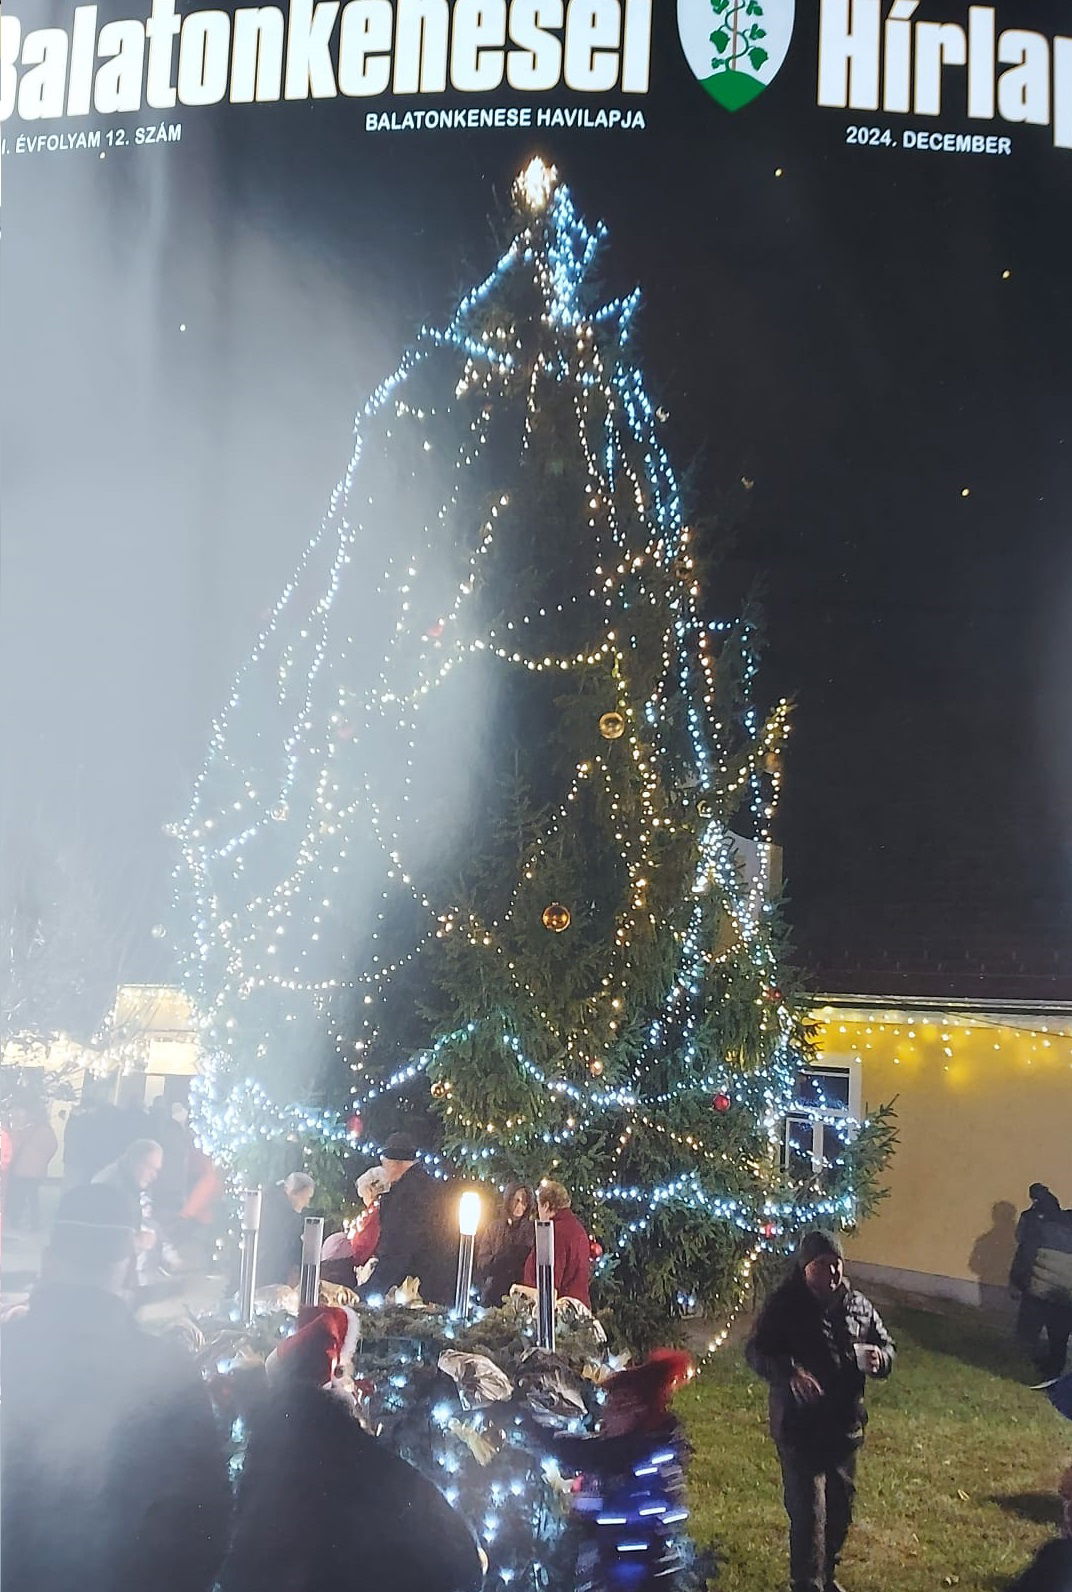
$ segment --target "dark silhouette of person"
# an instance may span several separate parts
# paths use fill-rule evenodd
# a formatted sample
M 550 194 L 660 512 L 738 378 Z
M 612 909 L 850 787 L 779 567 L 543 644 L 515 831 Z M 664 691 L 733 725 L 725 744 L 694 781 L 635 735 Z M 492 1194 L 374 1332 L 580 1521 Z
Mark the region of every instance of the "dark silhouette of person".
M 491 1308 L 500 1305 L 513 1286 L 522 1282 L 529 1253 L 534 1244 L 535 1195 L 530 1188 L 517 1182 L 509 1182 L 504 1192 L 500 1209 L 481 1233 L 477 1247 L 476 1268 L 483 1303 Z
M 1030 1207 L 1021 1214 L 1016 1230 L 1017 1247 L 1009 1275 L 1009 1286 L 1020 1295 L 1016 1332 L 1018 1340 L 1043 1376 L 1056 1379 L 1064 1370 L 1072 1327 L 1072 1213 L 1063 1210 L 1052 1190 L 1039 1182 L 1029 1186 Z
M 210 1592 L 225 1549 L 231 1498 L 225 1457 L 205 1384 L 183 1351 L 140 1330 L 119 1294 L 135 1250 L 129 1203 L 118 1189 L 99 1184 L 71 1190 L 63 1197 L 38 1285 L 24 1311 L 0 1328 L 4 1388 L 0 1505 L 5 1585 L 40 1592 L 123 1592 L 166 1584 L 169 1592 Z
M 431 1176 L 419 1162 L 416 1144 L 411 1135 L 401 1130 L 389 1136 L 381 1154 L 381 1163 L 391 1186 L 381 1199 L 377 1266 L 360 1291 L 363 1297 L 385 1295 L 411 1275 L 419 1279 L 421 1296 L 428 1303 L 453 1304 L 456 1282 L 458 1231 L 452 1184 Z
M 468 1526 L 435 1485 L 360 1425 L 345 1391 L 359 1329 L 355 1313 L 340 1308 L 310 1307 L 299 1318 L 299 1329 L 269 1356 L 266 1382 L 247 1403 L 248 1441 L 239 1485 L 232 1543 L 220 1577 L 221 1592 L 333 1592 L 345 1586 L 389 1589 L 393 1592 L 476 1592 L 484 1580 L 477 1545 Z
M 991 1211 L 992 1227 L 975 1241 L 969 1261 L 969 1268 L 982 1285 L 1001 1289 L 1005 1287 L 1016 1244 L 1016 1209 L 1009 1201 L 1000 1201 L 993 1205 Z

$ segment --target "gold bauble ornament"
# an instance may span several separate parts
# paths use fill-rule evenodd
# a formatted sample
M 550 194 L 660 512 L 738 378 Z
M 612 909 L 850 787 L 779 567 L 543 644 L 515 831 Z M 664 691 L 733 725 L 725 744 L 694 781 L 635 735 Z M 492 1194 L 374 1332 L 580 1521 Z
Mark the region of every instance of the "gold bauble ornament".
M 611 741 L 619 739 L 626 731 L 626 721 L 624 715 L 617 711 L 610 711 L 603 714 L 599 720 L 599 729 L 602 736 L 606 739 Z
M 543 911 L 541 918 L 544 927 L 553 933 L 561 933 L 569 927 L 572 920 L 570 910 L 560 903 L 555 902 L 548 905 Z
M 762 764 L 764 771 L 773 775 L 780 772 L 782 764 L 781 754 L 777 751 L 769 750 L 763 755 Z

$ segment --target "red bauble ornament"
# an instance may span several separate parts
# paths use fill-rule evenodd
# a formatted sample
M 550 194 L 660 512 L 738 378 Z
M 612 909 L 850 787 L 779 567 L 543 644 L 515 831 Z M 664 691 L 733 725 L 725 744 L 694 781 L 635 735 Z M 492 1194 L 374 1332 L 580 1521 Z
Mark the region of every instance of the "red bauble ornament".
M 445 621 L 441 619 L 431 625 L 425 633 L 426 639 L 439 639 L 443 635 L 445 627 Z
M 780 1004 L 783 999 L 783 992 L 777 988 L 771 988 L 767 994 L 767 1000 L 772 1004 Z
M 729 1094 L 724 1091 L 719 1091 L 714 1095 L 712 1103 L 716 1112 L 723 1114 L 729 1111 L 732 1105 L 732 1100 Z
M 358 1138 L 363 1134 L 364 1126 L 363 1118 L 360 1113 L 356 1112 L 349 1116 L 347 1120 L 347 1130 L 353 1137 Z
M 600 1259 L 604 1253 L 603 1247 L 599 1240 L 594 1238 L 590 1238 L 589 1247 L 590 1256 L 591 1260 L 596 1261 Z
M 761 1227 L 760 1232 L 763 1237 L 769 1239 L 775 1237 L 778 1231 L 776 1224 L 772 1222 L 765 1222 Z

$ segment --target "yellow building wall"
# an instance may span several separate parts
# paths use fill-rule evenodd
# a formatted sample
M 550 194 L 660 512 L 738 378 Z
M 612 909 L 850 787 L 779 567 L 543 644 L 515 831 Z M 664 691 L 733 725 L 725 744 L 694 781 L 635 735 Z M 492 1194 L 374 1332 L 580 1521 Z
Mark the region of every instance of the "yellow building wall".
M 854 1013 L 824 1007 L 819 1014 L 819 1050 L 829 1061 L 858 1066 L 863 1111 L 895 1099 L 900 1141 L 885 1178 L 890 1196 L 847 1242 L 848 1257 L 871 1264 L 1004 1288 L 1013 1253 L 1016 1216 L 1028 1203 L 1027 1186 L 1035 1180 L 1048 1184 L 1065 1206 L 1072 1206 L 1072 1023 L 1032 1017 L 1022 1025 L 971 1016 L 870 1011 Z

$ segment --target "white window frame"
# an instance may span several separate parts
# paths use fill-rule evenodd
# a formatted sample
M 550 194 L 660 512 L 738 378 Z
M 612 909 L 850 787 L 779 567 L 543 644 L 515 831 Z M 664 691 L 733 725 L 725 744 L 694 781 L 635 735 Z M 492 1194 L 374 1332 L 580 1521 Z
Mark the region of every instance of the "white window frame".
M 813 1177 L 820 1175 L 826 1167 L 825 1142 L 826 1125 L 844 1121 L 845 1111 L 854 1121 L 860 1122 L 862 1113 L 862 1066 L 859 1057 L 848 1053 L 825 1054 L 814 1066 L 802 1066 L 799 1071 L 820 1077 L 826 1073 L 848 1078 L 848 1101 L 845 1109 L 830 1109 L 809 1114 L 812 1131 L 811 1157 Z M 792 1125 L 806 1119 L 800 1114 L 790 1111 L 784 1119 L 781 1146 L 781 1164 L 784 1171 L 790 1166 L 790 1155 L 796 1152 L 790 1143 L 790 1133 Z

